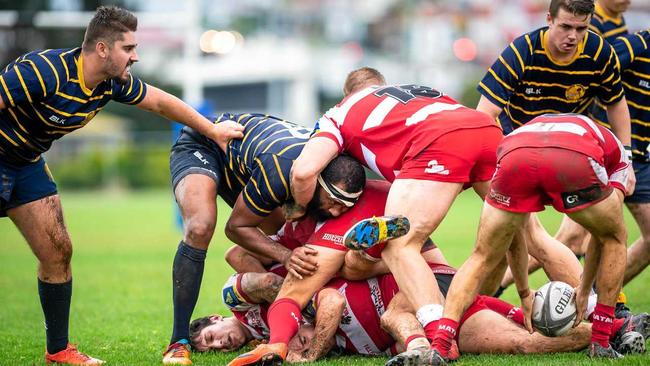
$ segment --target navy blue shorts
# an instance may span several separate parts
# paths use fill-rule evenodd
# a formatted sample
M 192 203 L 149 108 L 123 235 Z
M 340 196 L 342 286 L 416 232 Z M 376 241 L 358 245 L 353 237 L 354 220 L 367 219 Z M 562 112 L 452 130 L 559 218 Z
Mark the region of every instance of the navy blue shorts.
M 204 136 L 189 127 L 184 127 L 175 143 L 171 149 L 170 162 L 170 167 L 173 191 L 175 191 L 177 184 L 186 176 L 192 174 L 201 174 L 209 177 L 213 179 L 217 185 L 217 193 L 229 206 L 233 207 L 235 202 L 243 187 L 236 180 L 231 179 L 227 183 L 225 178 L 227 166 L 225 154 L 217 145 Z
M 625 200 L 626 203 L 650 203 L 650 162 L 642 161 L 633 161 L 633 166 L 635 173 L 636 178 L 636 182 L 635 189 L 633 195 L 626 197 Z
M 42 157 L 37 161 L 20 167 L 15 167 L 4 163 L 0 156 L 0 217 L 6 217 L 8 210 L 22 205 L 57 193 L 57 187 L 54 181 L 45 161 Z

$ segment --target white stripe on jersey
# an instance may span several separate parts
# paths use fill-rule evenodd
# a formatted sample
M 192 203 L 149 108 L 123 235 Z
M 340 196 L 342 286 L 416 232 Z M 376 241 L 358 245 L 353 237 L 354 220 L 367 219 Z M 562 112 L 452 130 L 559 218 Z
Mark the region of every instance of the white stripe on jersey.
M 390 112 L 399 102 L 399 101 L 393 98 L 386 98 L 377 105 L 369 115 L 364 123 L 362 131 L 368 130 L 367 129 L 379 126 Z
M 380 176 L 385 180 L 388 180 L 382 174 L 379 169 L 376 163 L 376 155 L 369 149 L 361 143 L 360 142 L 360 147 L 361 147 L 364 159 L 367 164 L 367 165 L 372 171 L 376 173 Z
M 414 125 L 425 120 L 429 115 L 439 113 L 445 111 L 451 111 L 463 107 L 461 104 L 450 104 L 444 103 L 437 102 L 427 105 L 416 112 L 413 115 L 406 119 L 406 126 Z
M 352 95 L 341 105 L 330 108 L 325 114 L 330 119 L 339 126 L 343 124 L 346 117 L 348 113 L 352 106 L 365 97 L 376 90 L 376 87 L 369 87 Z
M 372 300 L 374 306 L 377 313 L 378 317 L 380 317 L 385 313 L 385 308 L 381 293 L 381 289 L 380 288 L 379 283 L 376 277 L 374 277 L 367 280 L 370 289 L 370 293 Z
M 589 125 L 592 129 L 598 136 L 603 143 L 605 140 L 600 130 L 593 121 L 589 118 L 585 116 L 576 114 L 578 115 L 574 115 L 574 116 L 579 118 Z
M 366 354 L 378 354 L 380 351 L 375 344 L 371 337 L 367 333 L 350 307 L 350 303 L 346 302 L 346 306 L 343 313 L 343 317 L 347 321 L 341 321 L 339 328 L 342 330 L 359 353 Z M 345 294 L 347 284 L 343 284 L 338 290 L 342 295 L 347 297 Z

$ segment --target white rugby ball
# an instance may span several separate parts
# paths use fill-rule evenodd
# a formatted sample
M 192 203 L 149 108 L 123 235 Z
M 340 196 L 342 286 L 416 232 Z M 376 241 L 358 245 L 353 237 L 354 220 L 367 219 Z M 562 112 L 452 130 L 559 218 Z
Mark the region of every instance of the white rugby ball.
M 546 336 L 553 337 L 564 335 L 571 329 L 576 317 L 576 306 L 573 296 L 574 288 L 566 283 L 559 281 L 552 281 L 539 288 L 535 294 L 533 305 L 532 321 L 534 328 Z

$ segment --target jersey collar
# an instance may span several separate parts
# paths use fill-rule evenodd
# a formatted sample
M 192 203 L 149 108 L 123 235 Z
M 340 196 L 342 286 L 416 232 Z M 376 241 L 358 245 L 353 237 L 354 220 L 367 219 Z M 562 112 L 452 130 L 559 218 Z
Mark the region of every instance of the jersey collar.
M 612 17 L 608 16 L 603 8 L 597 3 L 596 2 L 594 13 L 601 17 L 602 18 L 604 22 L 611 22 L 617 25 L 617 26 L 622 24 L 623 18 L 620 14 L 616 17 Z
M 554 64 L 560 66 L 566 66 L 572 64 L 575 60 L 579 58 L 582 53 L 583 53 L 585 45 L 589 36 L 589 30 L 581 43 L 577 45 L 576 51 L 571 59 L 567 61 L 561 61 L 555 60 L 552 56 L 550 51 L 547 46 L 547 42 L 548 34 L 547 32 L 548 28 L 542 30 L 541 44 L 544 51 L 548 59 Z
M 83 52 L 81 52 L 78 58 L 79 59 L 75 59 L 75 63 L 77 68 L 77 78 L 79 82 L 79 85 L 84 94 L 88 95 L 86 96 L 91 96 L 93 92 L 94 91 L 86 87 L 84 79 L 83 67 L 83 63 L 84 59 L 83 56 Z

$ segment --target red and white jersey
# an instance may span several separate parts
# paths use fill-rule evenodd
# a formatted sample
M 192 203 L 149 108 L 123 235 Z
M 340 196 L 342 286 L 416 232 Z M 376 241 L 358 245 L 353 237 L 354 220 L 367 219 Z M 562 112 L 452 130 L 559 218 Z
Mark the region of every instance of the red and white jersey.
M 391 85 L 387 86 L 371 86 L 349 96 L 340 103 L 326 112 L 317 123 L 315 136 L 331 138 L 338 146 L 340 151 L 345 151 L 388 181 L 393 181 L 400 171 L 403 162 L 411 159 L 442 135 L 455 130 L 495 126 L 495 121 L 486 114 L 463 106 L 453 99 L 429 87 L 414 85 Z
M 336 335 L 336 341 L 338 346 L 354 353 L 372 355 L 388 353 L 395 342 L 391 336 L 381 328 L 380 319 L 390 301 L 398 290 L 396 284 L 391 275 L 383 275 L 378 277 L 362 281 L 349 281 L 338 278 L 332 280 L 325 287 L 334 288 L 346 298 L 346 305 Z
M 235 310 L 231 310 L 233 314 L 251 333 L 251 334 L 255 339 L 260 340 L 268 339 L 270 335 L 270 331 L 267 320 L 267 315 L 269 304 L 252 304 L 248 309 L 241 311 Z
M 586 116 L 575 114 L 547 114 L 535 118 L 523 126 L 517 129 L 505 137 L 499 146 L 497 151 L 498 159 L 517 148 L 528 147 L 537 147 L 542 148 L 546 147 L 567 149 L 581 153 L 593 158 L 606 169 L 606 173 L 601 180 L 609 181 L 613 186 L 625 192 L 625 187 L 627 180 L 627 169 L 630 163 L 626 155 L 622 144 L 610 130 L 597 124 Z

